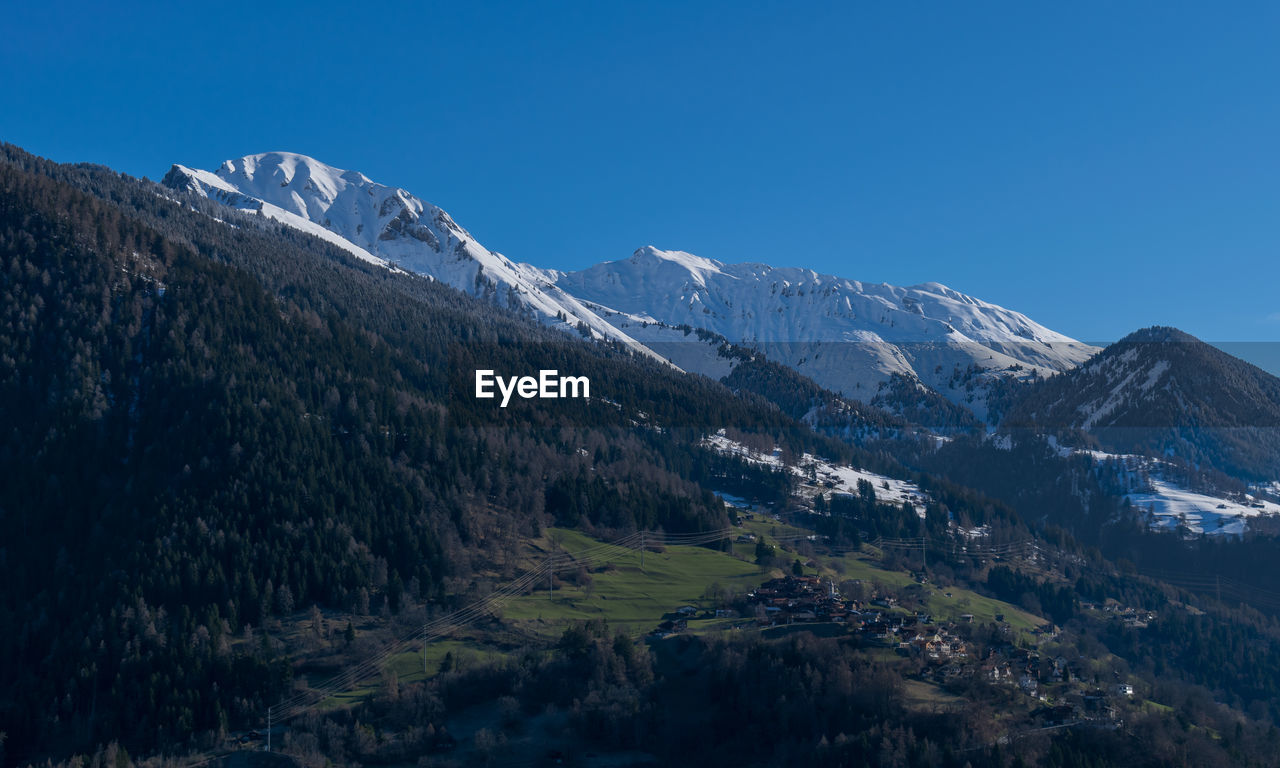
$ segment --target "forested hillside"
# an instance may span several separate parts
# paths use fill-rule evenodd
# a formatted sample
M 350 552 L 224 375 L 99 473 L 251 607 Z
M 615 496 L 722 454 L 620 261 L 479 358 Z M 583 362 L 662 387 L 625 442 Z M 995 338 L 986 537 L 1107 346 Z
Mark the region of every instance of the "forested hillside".
M 358 611 L 398 610 L 404 601 L 462 600 L 474 570 L 556 519 L 602 531 L 655 527 L 678 531 L 724 526 L 724 508 L 706 489 L 718 473 L 739 484 L 764 471 L 697 448 L 696 439 L 707 425 L 747 424 L 800 449 L 822 442 L 777 410 L 735 398 L 722 387 L 601 346 L 577 344 L 422 279 L 368 268 L 316 240 L 247 219 L 229 227 L 202 210 L 161 197 L 160 188 L 95 167 L 61 167 L 5 146 L 0 164 L 0 351 L 0 557 L 7 583 L 0 600 L 1 720 L 10 757 L 85 749 L 110 736 L 138 750 L 182 743 L 203 730 L 236 727 L 284 690 L 290 673 L 270 642 L 231 644 L 230 636 L 314 604 Z M 500 412 L 488 402 L 456 397 L 451 372 L 462 350 L 517 373 L 549 366 L 591 377 L 598 396 L 590 401 L 528 401 Z
M 846 401 L 787 368 L 747 354 L 723 383 L 684 373 L 613 345 L 587 344 L 423 278 L 370 266 L 317 239 L 95 166 L 58 166 L 6 145 L 0 155 L 0 448 L 0 659 L 0 764 L 132 765 L 131 755 L 238 754 L 282 698 L 293 701 L 285 746 L 308 765 L 493 763 L 507 737 L 556 746 L 542 762 L 589 764 L 587 749 L 678 762 L 906 766 L 1266 763 L 1279 741 L 1280 643 L 1273 521 L 1262 521 L 1241 541 L 1192 541 L 1147 530 L 1124 498 L 1123 469 L 1027 433 L 983 434 L 965 413 L 901 381 L 883 392 L 892 414 Z M 379 640 L 482 603 L 495 595 L 524 601 L 506 618 L 487 612 L 484 664 L 437 644 L 410 659 L 417 678 L 404 686 Z M 472 372 L 482 366 L 510 376 L 550 368 L 592 380 L 590 400 L 514 400 L 508 408 L 472 397 Z M 788 598 L 762 598 L 755 586 L 803 578 L 842 613 L 807 630 L 769 618 Z M 680 633 L 684 615 L 646 593 L 688 596 L 706 609 L 699 632 Z M 612 555 L 608 562 L 575 561 L 555 548 L 566 534 Z M 921 650 L 945 636 L 960 649 L 943 664 Z M 463 749 L 446 728 L 477 713 L 467 742 Z M 575 619 L 612 609 L 628 630 Z M 626 631 L 657 624 L 647 643 Z M 348 680 L 338 672 L 376 660 Z
M 1251 480 L 1272 481 L 1280 470 L 1280 379 L 1174 328 L 1154 327 L 1137 331 L 1111 345 L 1077 369 L 1039 381 L 1018 391 L 1003 424 L 1007 428 L 1063 433 L 1084 431 L 1110 450 L 1172 457 L 1188 465 L 1211 467 Z

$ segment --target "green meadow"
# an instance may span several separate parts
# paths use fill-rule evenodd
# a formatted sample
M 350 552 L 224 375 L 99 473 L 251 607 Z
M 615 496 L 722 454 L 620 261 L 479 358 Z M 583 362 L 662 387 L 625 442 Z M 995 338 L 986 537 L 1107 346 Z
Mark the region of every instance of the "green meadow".
M 325 707 L 345 707 L 374 694 L 393 672 L 399 682 L 413 682 L 439 673 L 447 654 L 461 667 L 493 663 L 508 656 L 513 638 L 548 642 L 553 641 L 574 621 L 600 620 L 635 637 L 642 636 L 685 605 L 698 608 L 698 616 L 689 621 L 688 631 L 698 633 L 721 631 L 741 623 L 741 619 L 713 619 L 703 615 L 716 607 L 717 599 L 748 592 L 766 580 L 790 571 L 787 563 L 812 560 L 799 555 L 794 549 L 810 531 L 759 517 L 745 523 L 740 532 L 754 534 L 776 548 L 776 567 L 765 569 L 754 563 L 756 542 L 738 542 L 735 533 L 728 551 L 685 545 L 647 548 L 642 557 L 638 549 L 607 545 L 577 530 L 549 529 L 526 553 L 527 568 L 534 571 L 550 555 L 586 556 L 581 570 L 561 569 L 553 592 L 541 580 L 528 592 L 505 600 L 491 612 L 507 628 L 500 635 L 461 627 L 452 637 L 434 641 L 427 646 L 425 670 L 421 648 L 391 656 L 379 675 L 368 678 L 352 690 L 329 698 Z M 917 584 L 909 573 L 881 568 L 879 551 L 865 545 L 861 552 L 811 558 L 817 567 L 805 567 L 805 573 L 837 581 L 856 580 L 917 594 L 936 621 L 959 621 L 962 614 L 972 614 L 977 623 L 993 622 L 999 614 L 1021 638 L 1048 622 L 1009 604 L 962 588 Z
M 695 546 L 666 546 L 657 551 L 645 550 L 642 564 L 639 550 L 614 547 L 604 552 L 601 563 L 588 570 L 589 584 L 563 584 L 550 593 L 542 583 L 532 593 L 509 600 L 498 610 L 501 619 L 541 635 L 558 636 L 567 622 L 603 619 L 612 625 L 636 634 L 655 627 L 664 617 L 686 604 L 705 610 L 713 607 L 706 595 L 714 584 L 731 593 L 743 593 L 757 586 L 765 578 L 760 567 L 722 552 Z M 598 546 L 599 542 L 579 532 L 556 528 L 551 534 L 559 550 L 572 555 Z

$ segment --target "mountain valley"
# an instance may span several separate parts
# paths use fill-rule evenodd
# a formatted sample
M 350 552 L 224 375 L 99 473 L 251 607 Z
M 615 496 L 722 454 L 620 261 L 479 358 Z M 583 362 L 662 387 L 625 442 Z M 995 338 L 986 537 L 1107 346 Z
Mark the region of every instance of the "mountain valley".
M 194 765 L 247 759 L 272 741 L 274 765 L 763 764 L 980 766 L 1203 763 L 1266 764 L 1280 719 L 1279 520 L 1270 448 L 1245 429 L 1270 427 L 1276 380 L 1170 329 L 1149 329 L 1100 351 L 1049 330 L 1022 315 L 931 283 L 901 289 L 762 264 L 731 264 L 649 247 L 576 273 L 533 268 L 487 250 L 445 213 L 408 193 L 294 154 L 250 155 L 210 173 L 176 166 L 159 185 L 91 165 L 58 165 L 6 144 L 0 156 L 0 307 L 5 313 L 0 361 L 0 562 L 5 565 L 0 712 L 4 765 Z M 591 398 L 512 399 L 507 408 L 469 396 L 477 369 L 514 373 L 553 369 L 590 378 Z M 1108 430 L 1154 426 L 1155 437 L 1126 441 Z

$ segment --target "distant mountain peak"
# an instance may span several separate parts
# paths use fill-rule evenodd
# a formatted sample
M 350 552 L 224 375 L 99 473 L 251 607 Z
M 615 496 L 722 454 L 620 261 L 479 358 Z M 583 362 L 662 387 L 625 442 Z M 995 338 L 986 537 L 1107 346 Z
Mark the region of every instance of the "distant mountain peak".
M 1156 326 L 1131 333 L 1065 375 L 1034 384 L 1016 402 L 1004 424 L 1010 427 L 1090 432 L 1105 446 L 1118 452 L 1133 452 L 1182 458 L 1190 464 L 1212 466 L 1250 478 L 1272 480 L 1280 476 L 1280 379 L 1176 328 Z
M 927 282 L 910 287 L 913 290 L 936 293 L 943 295 L 958 294 L 958 293 L 942 283 L 936 282 Z
M 721 269 L 724 265 L 717 261 L 678 250 L 662 250 L 650 244 L 636 250 L 628 261 L 629 264 L 670 277 L 687 277 L 691 281 L 699 285 L 705 285 L 706 279 L 711 275 L 723 274 Z
M 605 262 L 577 272 L 560 272 L 518 263 L 484 247 L 444 211 L 401 188 L 376 183 L 360 172 L 341 169 L 295 152 L 266 152 L 223 162 L 214 173 L 175 165 L 164 182 L 315 234 L 369 261 L 422 274 L 503 306 L 531 311 L 548 324 L 596 338 L 616 340 L 642 353 L 680 360 L 683 368 L 718 376 L 725 363 L 715 343 L 698 340 L 706 349 L 692 355 L 686 327 L 701 329 L 731 342 L 750 346 L 849 397 L 869 400 L 890 374 L 918 379 L 982 414 L 972 386 L 957 388 L 957 371 L 964 371 L 969 385 L 976 369 L 997 376 L 1047 375 L 1072 367 L 1096 350 L 1035 323 L 1025 316 L 931 282 L 910 288 L 870 284 L 796 267 L 776 267 L 756 262 L 731 264 L 685 252 L 644 245 L 626 259 Z M 666 354 L 656 354 L 654 344 L 679 344 Z
M 1191 343 L 1204 344 L 1201 340 L 1177 328 L 1165 326 L 1151 326 L 1131 333 L 1119 340 L 1118 344 L 1145 343 Z
M 649 263 L 670 262 L 692 269 L 718 269 L 722 264 L 717 261 L 678 250 L 664 250 L 652 245 L 647 245 L 637 249 L 633 252 L 632 259 L 639 263 L 645 262 Z
M 516 262 L 484 246 L 442 209 L 419 198 L 404 189 L 376 183 L 360 172 L 340 169 L 299 153 L 267 152 L 225 161 L 216 173 L 175 165 L 163 180 L 167 186 L 196 193 L 240 210 L 267 217 L 327 240 L 365 260 L 425 276 L 510 309 L 530 313 L 548 325 L 595 338 L 616 341 L 644 355 L 658 357 L 653 352 L 554 284 L 556 273 Z

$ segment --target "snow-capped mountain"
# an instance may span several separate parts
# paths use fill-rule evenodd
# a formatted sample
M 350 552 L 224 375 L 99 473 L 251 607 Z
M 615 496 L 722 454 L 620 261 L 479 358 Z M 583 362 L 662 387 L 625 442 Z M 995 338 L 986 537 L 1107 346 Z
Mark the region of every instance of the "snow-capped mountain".
M 512 260 L 486 248 L 441 209 L 403 190 L 376 183 L 357 171 L 341 170 L 296 153 L 272 152 L 225 161 L 215 173 L 174 165 L 163 181 L 170 187 L 188 190 L 240 210 L 255 213 L 320 237 L 370 262 L 423 275 L 512 309 L 534 312 L 542 321 L 575 330 L 584 325 L 593 337 L 614 339 L 640 350 L 648 351 L 553 284 L 555 274 Z
M 1040 325 L 1021 314 L 932 283 L 907 288 L 861 282 L 798 268 L 780 268 L 758 263 L 727 264 L 682 252 L 647 247 L 637 250 L 629 259 L 602 263 L 582 271 L 559 275 L 557 285 L 603 313 L 615 311 L 664 323 L 705 328 L 734 342 L 762 350 L 769 358 L 793 367 L 827 388 L 866 400 L 894 372 L 918 379 L 946 394 L 944 385 L 956 370 L 976 366 L 991 371 L 1047 375 L 1071 368 L 1098 350 Z
M 718 353 L 722 340 L 753 347 L 830 389 L 866 401 L 895 372 L 919 380 L 986 416 L 980 388 L 953 389 L 960 371 L 969 377 L 1046 375 L 1069 369 L 1097 350 L 1041 326 L 1025 316 L 932 283 L 907 288 L 868 284 L 797 268 L 777 268 L 757 263 L 727 264 L 682 252 L 643 247 L 628 258 L 566 273 L 519 263 L 484 247 L 443 210 L 401 189 L 378 184 L 357 171 L 343 171 L 302 155 L 275 152 L 226 161 L 214 173 L 175 165 L 163 181 L 172 188 L 188 190 L 241 210 L 257 213 L 323 238 L 368 261 L 424 275 L 513 309 L 530 312 L 549 324 L 596 338 L 615 340 L 689 370 L 720 378 L 729 372 L 734 361 Z M 686 328 L 703 329 L 722 338 L 689 333 Z

